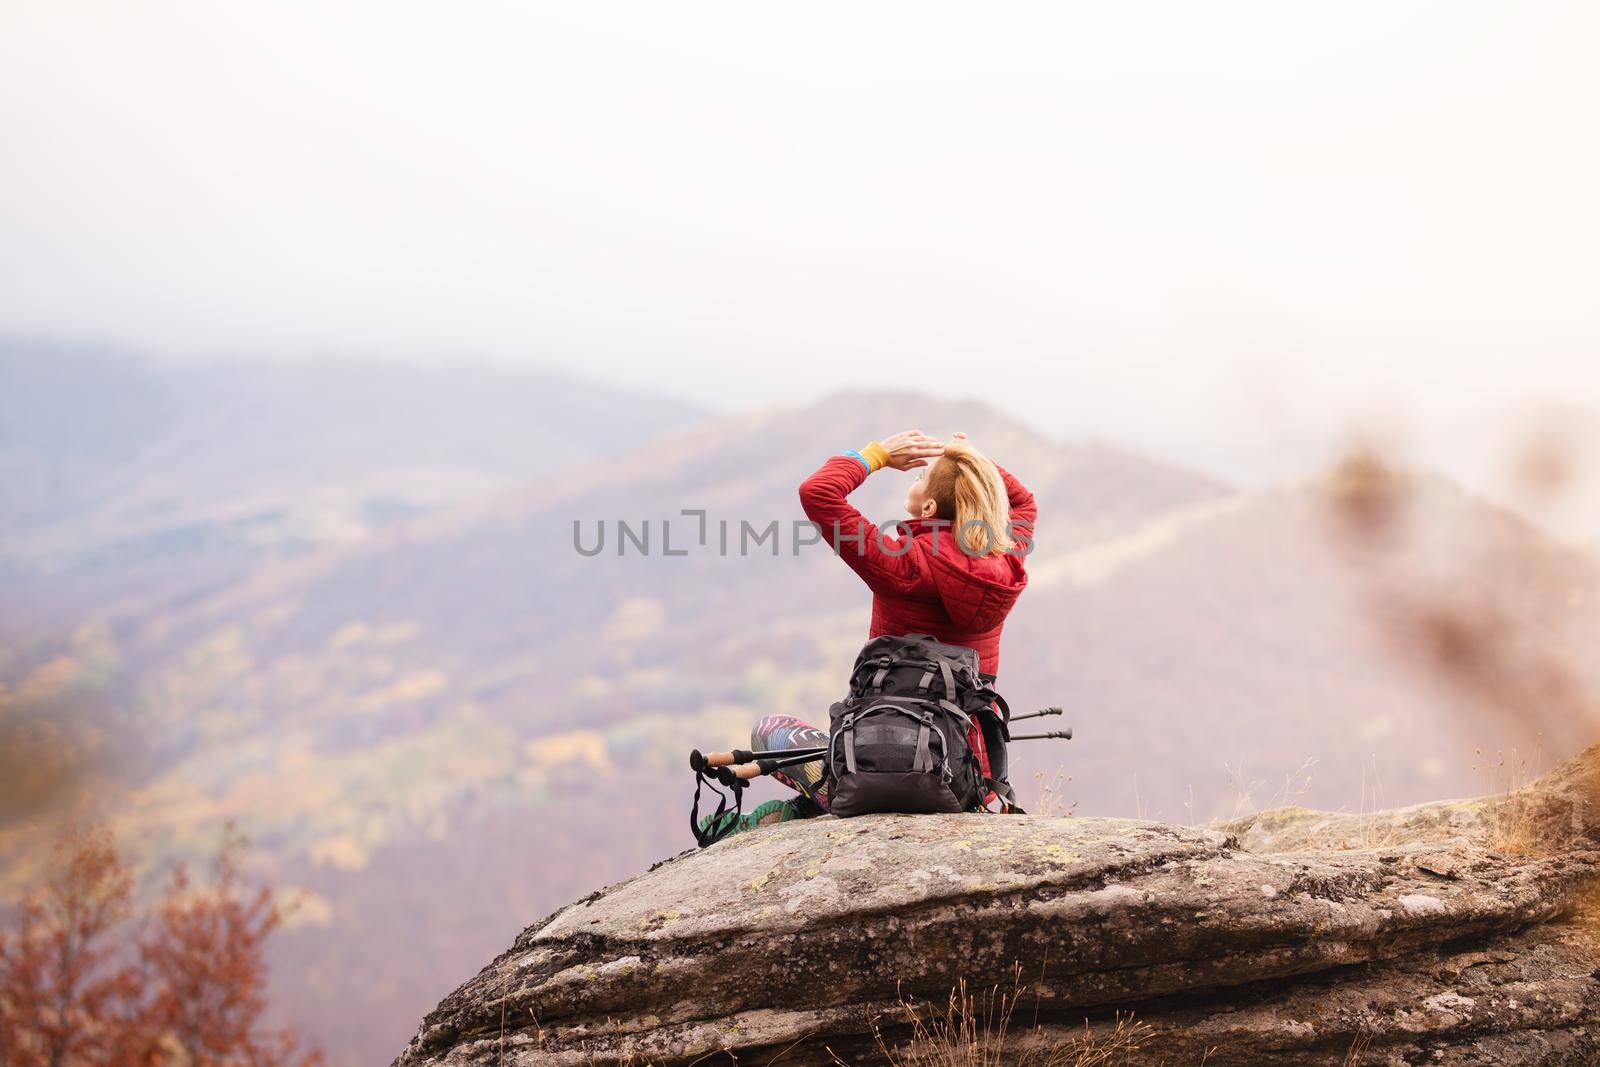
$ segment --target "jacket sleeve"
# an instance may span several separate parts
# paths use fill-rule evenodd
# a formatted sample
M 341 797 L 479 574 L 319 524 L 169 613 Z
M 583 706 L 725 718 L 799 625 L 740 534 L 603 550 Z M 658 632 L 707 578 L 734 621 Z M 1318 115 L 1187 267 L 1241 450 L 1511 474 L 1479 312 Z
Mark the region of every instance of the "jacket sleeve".
M 1008 471 L 996 464 L 1007 493 L 1010 516 L 1015 532 L 1013 536 L 1027 544 L 1027 551 L 1031 552 L 1034 542 L 1034 527 L 1037 515 L 1037 505 L 1033 494 L 1017 479 Z
M 845 498 L 866 481 L 868 472 L 862 461 L 849 456 L 835 456 L 827 461 L 801 484 L 798 492 L 805 515 L 819 528 L 822 540 L 876 592 L 909 592 L 922 580 L 921 561 L 906 537 L 885 543 L 878 528 Z

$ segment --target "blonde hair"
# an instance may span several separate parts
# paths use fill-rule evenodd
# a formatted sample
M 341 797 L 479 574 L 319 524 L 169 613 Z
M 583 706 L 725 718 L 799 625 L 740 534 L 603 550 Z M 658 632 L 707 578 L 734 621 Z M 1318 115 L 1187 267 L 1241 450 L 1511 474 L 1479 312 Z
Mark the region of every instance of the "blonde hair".
M 928 469 L 926 492 L 936 505 L 936 517 L 950 522 L 961 550 L 972 556 L 998 555 L 1011 551 L 1016 545 L 1009 535 L 1010 509 L 1004 484 L 995 465 L 973 446 L 962 442 L 948 444 L 943 455 Z

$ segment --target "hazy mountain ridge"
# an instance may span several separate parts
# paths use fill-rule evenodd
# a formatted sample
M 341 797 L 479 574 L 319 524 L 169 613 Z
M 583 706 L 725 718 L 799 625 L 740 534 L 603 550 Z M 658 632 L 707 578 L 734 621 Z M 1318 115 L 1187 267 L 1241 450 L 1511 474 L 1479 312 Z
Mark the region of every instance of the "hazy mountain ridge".
M 568 472 L 292 558 L 258 559 L 243 578 L 185 599 L 134 598 L 82 633 L 69 664 L 113 663 L 124 719 L 148 744 L 117 819 L 138 847 L 181 846 L 197 827 L 233 816 L 272 854 L 285 881 L 313 888 L 348 942 L 314 926 L 286 934 L 279 959 L 287 974 L 315 976 L 282 994 L 341 1048 L 382 1052 L 447 982 L 535 912 L 685 845 L 687 747 L 740 741 L 758 713 L 784 710 L 821 718 L 866 630 L 867 592 L 818 544 L 793 554 L 787 530 L 800 515 L 794 487 L 825 456 L 912 424 L 937 435 L 961 429 L 1035 491 L 1042 507 L 1032 585 L 1007 628 L 1001 684 L 1017 709 L 1063 703 L 1080 735 L 1069 747 L 1016 748 L 1017 778 L 1030 803 L 1034 773 L 1066 764 L 1083 811 L 1207 820 L 1235 804 L 1224 763 L 1276 782 L 1309 755 L 1324 761 L 1310 797 L 1329 808 L 1362 804 L 1361 766 L 1376 748 L 1404 756 L 1404 767 L 1382 767 L 1390 803 L 1447 792 L 1467 774 L 1439 733 L 1453 727 L 1456 697 L 1430 689 L 1377 625 L 1363 584 L 1333 541 L 1322 480 L 1251 494 L 1108 445 L 1055 445 L 979 405 L 846 393 L 811 406 L 702 422 Z M 1538 532 L 1435 480 L 1419 499 L 1432 533 L 1486 531 L 1540 563 L 1513 617 L 1580 649 L 1600 594 L 1574 605 L 1572 619 L 1545 619 L 1553 588 L 1597 589 L 1591 562 L 1543 543 Z M 673 524 L 684 558 L 578 554 L 572 532 L 619 520 Z M 780 523 L 780 553 L 725 557 L 696 543 L 684 508 L 706 508 L 710 522 Z M 394 891 L 397 856 L 433 854 L 456 871 L 438 887 Z M 906 477 L 885 472 L 856 494 L 869 516 L 896 516 Z M 4 833 L 0 846 L 14 857 L 27 841 Z M 421 933 L 399 945 L 388 934 L 398 924 Z M 362 984 L 378 968 L 384 985 Z
M 501 369 L 484 364 L 371 366 L 351 361 L 182 364 L 89 346 L 0 339 L 0 474 L 4 479 L 4 554 L 49 569 L 124 566 L 210 548 L 300 549 L 361 536 L 392 521 L 555 472 L 592 455 L 614 453 L 704 414 L 690 404 L 649 393 L 589 383 L 550 372 Z

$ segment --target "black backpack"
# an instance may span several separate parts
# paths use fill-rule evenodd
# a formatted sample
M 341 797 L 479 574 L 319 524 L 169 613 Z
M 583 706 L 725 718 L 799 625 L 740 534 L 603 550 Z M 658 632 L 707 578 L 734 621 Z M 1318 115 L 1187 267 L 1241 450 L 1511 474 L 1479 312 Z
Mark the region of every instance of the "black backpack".
M 959 812 L 981 808 L 990 790 L 1000 797 L 1004 810 L 1019 812 L 1005 778 L 1008 707 L 991 686 L 993 679 L 980 673 L 976 650 L 943 643 L 927 635 L 875 637 L 862 648 L 851 676 L 849 696 L 831 706 L 826 775 L 830 811 L 840 818 L 879 812 L 918 813 Z M 983 731 L 993 777 L 985 778 L 968 741 L 969 725 L 976 720 Z

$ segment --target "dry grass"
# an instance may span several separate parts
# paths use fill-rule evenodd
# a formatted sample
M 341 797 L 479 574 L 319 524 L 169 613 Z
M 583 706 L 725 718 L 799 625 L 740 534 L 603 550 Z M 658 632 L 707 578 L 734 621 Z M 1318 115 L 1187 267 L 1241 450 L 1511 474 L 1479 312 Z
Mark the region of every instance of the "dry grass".
M 1035 772 L 1035 803 L 1026 810 L 1033 814 L 1059 816 L 1074 816 L 1077 805 L 1077 799 L 1067 801 L 1066 790 L 1071 786 L 1073 779 L 1065 773 L 1064 766 L 1058 766 L 1055 776 L 1047 780 L 1044 772 Z
M 1341 1062 L 1341 1067 L 1358 1067 L 1363 1061 L 1374 1036 L 1368 1031 L 1363 1029 L 1358 1031 Z
M 1495 850 L 1507 855 L 1533 855 L 1549 850 L 1542 838 L 1535 800 L 1526 787 L 1537 777 L 1538 752 L 1532 760 L 1512 748 L 1510 754 L 1498 750 L 1492 758 L 1479 748 L 1473 768 L 1486 776 L 1486 794 L 1489 798 L 1487 840 Z
M 1132 1014 L 1117 1014 L 1111 1023 L 1093 1027 L 1086 1018 L 1081 1036 L 1058 1038 L 1052 1035 L 1048 1047 L 1035 1039 L 1044 1032 L 1037 1022 L 1037 1000 L 1033 1024 L 1014 1029 L 1013 1018 L 1026 990 L 1017 980 L 1009 991 L 996 986 L 976 995 L 962 981 L 951 993 L 943 1008 L 901 997 L 895 1027 L 910 1026 L 910 1036 L 904 1040 L 891 1040 L 875 1022 L 874 1033 L 878 1061 L 893 1067 L 1109 1067 L 1137 1062 L 1136 1055 L 1154 1031 L 1147 1025 L 1136 1021 Z M 829 1051 L 835 1064 L 844 1067 L 848 1063 Z
M 1281 785 L 1268 799 L 1265 805 L 1257 803 L 1256 795 L 1266 787 L 1266 779 L 1246 779 L 1242 765 L 1223 764 L 1233 799 L 1229 815 L 1220 819 L 1212 819 L 1208 825 L 1225 826 L 1258 815 L 1267 810 L 1292 806 L 1309 791 L 1318 762 L 1315 757 L 1307 757 L 1302 763 L 1285 775 Z M 1191 785 L 1190 798 L 1186 808 L 1189 814 L 1189 824 L 1194 826 L 1193 803 L 1193 789 Z
M 1371 774 L 1369 784 L 1367 767 L 1363 769 L 1357 838 L 1353 848 L 1370 849 L 1389 847 L 1399 842 L 1399 831 L 1393 820 L 1385 815 L 1388 808 L 1375 754 L 1370 760 Z

